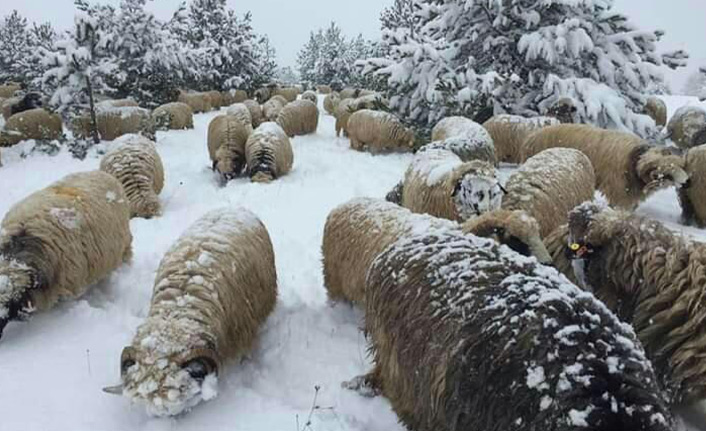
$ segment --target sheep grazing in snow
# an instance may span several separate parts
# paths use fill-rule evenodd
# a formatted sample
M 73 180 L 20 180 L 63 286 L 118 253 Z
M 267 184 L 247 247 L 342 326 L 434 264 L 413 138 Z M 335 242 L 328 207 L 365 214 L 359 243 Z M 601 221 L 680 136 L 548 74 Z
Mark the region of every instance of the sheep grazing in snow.
M 239 116 L 226 114 L 215 117 L 209 124 L 207 139 L 209 153 L 213 169 L 219 173 L 223 183 L 240 175 L 246 164 L 245 149 L 246 142 L 253 130 L 250 122 Z
M 560 123 L 565 124 L 571 124 L 575 122 L 575 115 L 577 111 L 577 108 L 572 98 L 562 97 L 555 101 L 550 107 L 547 112 L 547 116 L 556 118 Z
M 403 181 L 401 205 L 416 213 L 424 213 L 455 221 L 463 221 L 486 212 L 501 208 L 502 191 L 494 167 L 486 162 L 476 160 L 464 163 L 459 157 L 449 151 L 439 150 L 430 150 L 416 155 L 406 172 Z
M 360 89 L 357 89 L 348 87 L 340 91 L 340 95 L 341 99 L 358 98 L 360 95 Z
M 657 190 L 673 185 L 680 186 L 688 180 L 688 176 L 684 170 L 684 160 L 680 156 L 672 154 L 669 149 L 650 145 L 637 136 L 622 132 L 605 130 L 586 125 L 562 125 L 543 128 L 530 135 L 523 145 L 521 158 L 524 160 L 546 149 L 559 147 L 576 149 L 584 153 L 590 160 L 595 171 L 597 188 L 604 193 L 610 204 L 623 209 L 633 209 L 643 200 Z
M 263 113 L 260 105 L 256 101 L 249 99 L 241 102 L 246 106 L 250 112 L 251 117 L 252 121 L 251 123 L 253 128 L 258 127 L 261 123 L 265 121 L 263 117 Z
M 319 85 L 317 86 L 316 87 L 316 91 L 321 94 L 329 94 L 332 92 L 332 88 L 330 86 L 326 85 Z
M 192 108 L 193 113 L 201 113 L 210 111 L 213 109 L 212 100 L 208 94 L 204 93 L 189 93 L 181 91 L 179 94 L 177 101 L 184 103 L 188 105 Z
M 685 158 L 685 170 L 689 177 L 689 181 L 682 186 L 679 190 L 679 198 L 682 209 L 682 222 L 688 225 L 695 225 L 701 228 L 706 227 L 706 144 L 689 149 L 686 153 Z
M 6 147 L 14 145 L 24 140 L 50 140 L 59 139 L 63 133 L 63 129 L 61 117 L 57 114 L 51 113 L 41 108 L 37 108 L 21 112 L 13 115 L 6 121 L 4 127 L 0 132 L 0 147 Z
M 318 102 L 318 98 L 315 92 L 309 90 L 302 93 L 301 98 L 303 100 L 308 100 L 315 104 Z
M 174 130 L 193 129 L 193 112 L 190 106 L 181 102 L 174 102 L 170 103 L 164 104 L 154 109 L 152 113 L 152 118 L 156 128 L 159 130 Z
M 283 106 L 287 105 L 290 102 L 285 97 L 279 94 L 275 94 L 277 95 L 273 95 L 268 101 L 279 101 L 279 103 Z
M 335 108 L 334 116 L 336 120 L 335 123 L 336 136 L 339 137 L 342 130 L 344 136 L 348 136 L 347 127 L 348 120 L 352 114 L 355 110 L 353 107 L 354 99 L 346 99 L 342 98 L 337 104 Z
M 286 88 L 279 88 L 275 89 L 274 94 L 275 95 L 279 95 L 284 97 L 287 101 L 288 102 L 292 102 L 296 100 L 300 92 L 297 88 L 293 87 L 290 87 Z
M 667 123 L 667 108 L 665 102 L 661 99 L 656 96 L 650 96 L 647 100 L 645 105 L 644 112 L 654 120 L 657 126 L 664 127 Z
M 252 124 L 252 119 L 251 112 L 247 105 L 243 103 L 238 103 L 231 105 L 227 108 L 226 113 L 228 115 L 232 115 L 236 117 L 244 124 Z
M 248 174 L 253 182 L 259 182 L 266 183 L 283 176 L 291 170 L 293 162 L 293 153 L 290 141 L 283 129 L 275 123 L 271 122 L 265 122 L 255 129 L 246 142 L 245 151 L 248 169 Z
M 306 100 L 298 100 L 289 103 L 281 110 L 276 120 L 277 124 L 279 124 L 289 137 L 315 133 L 318 125 L 318 109 L 314 103 Z
M 521 157 L 521 151 L 522 145 L 529 135 L 535 131 L 543 127 L 560 124 L 557 119 L 550 117 L 533 117 L 527 118 L 519 116 L 502 114 L 494 116 L 482 124 L 488 132 L 494 145 L 498 159 L 501 162 L 518 164 L 522 162 Z
M 276 269 L 272 244 L 266 228 L 254 214 L 243 208 L 226 208 L 209 212 L 192 225 L 176 242 L 163 258 L 157 271 L 149 314 L 138 328 L 132 343 L 123 350 L 120 364 L 122 385 L 105 389 L 109 393 L 123 394 L 134 402 L 145 405 L 148 413 L 158 416 L 173 416 L 187 411 L 202 401 L 210 400 L 217 395 L 217 379 L 224 366 L 250 351 L 261 327 L 275 306 L 277 293 Z
M 323 102 L 323 106 L 326 113 L 333 116 L 341 99 L 337 92 L 331 92 L 326 95 Z
M 371 92 L 354 99 L 353 106 L 354 111 L 365 109 L 376 110 L 389 107 L 389 101 L 383 97 L 379 93 Z
M 141 133 L 149 139 L 155 139 L 156 125 L 150 111 L 146 109 L 133 106 L 125 106 L 121 105 L 115 106 L 105 105 L 96 110 L 96 118 L 98 134 L 101 140 L 111 141 L 123 135 Z M 75 137 L 80 138 L 87 138 L 91 136 L 91 120 L 90 115 L 85 114 L 74 119 L 73 124 L 73 132 Z
M 279 114 L 287 103 L 283 103 L 278 98 L 272 98 L 266 102 L 262 105 L 262 109 L 264 120 L 269 122 L 276 121 Z
M 687 149 L 706 144 L 706 109 L 699 106 L 684 106 L 676 111 L 670 120 L 667 127 L 669 135 L 675 145 L 682 149 Z
M 432 142 L 421 147 L 416 153 L 432 150 L 445 150 L 450 151 L 456 155 L 464 162 L 468 162 L 474 160 L 480 160 L 485 161 L 497 167 L 497 158 L 494 145 L 492 140 L 488 138 L 487 134 L 473 134 L 469 133 L 447 138 L 441 141 Z
M 247 91 L 242 90 L 238 89 L 236 90 L 228 90 L 221 92 L 222 100 L 222 106 L 229 106 L 235 103 L 241 103 L 248 99 Z
M 390 402 L 401 421 L 409 430 L 636 430 L 669 431 L 675 422 L 656 383 L 653 370 L 633 332 L 592 295 L 570 284 L 553 269 L 540 265 L 490 241 L 449 231 L 423 231 L 403 237 L 391 245 L 374 260 L 368 273 L 365 290 L 365 330 L 370 340 L 374 361 L 372 373 L 343 384 L 347 388 L 381 392 Z
M 223 97 L 220 91 L 213 90 L 205 93 L 210 99 L 212 108 L 216 110 L 220 109 L 223 105 Z
M 13 83 L 7 83 L 0 85 L 0 98 L 9 98 L 14 97 L 17 92 L 21 90 L 21 86 L 19 84 Z
M 110 175 L 99 171 L 92 171 L 69 175 L 45 188 L 30 195 L 13 206 L 5 216 L 0 227 L 0 334 L 8 322 L 29 316 L 34 311 L 42 311 L 52 308 L 60 299 L 73 299 L 82 296 L 92 284 L 106 277 L 131 257 L 130 209 L 122 185 Z
M 479 124 L 467 118 L 455 116 L 456 117 L 446 117 L 437 123 L 432 130 L 431 141 L 441 141 L 445 139 L 462 135 L 470 135 L 477 139 L 480 139 L 492 142 L 492 139 L 486 130 Z
M 351 148 L 360 151 L 365 149 L 374 153 L 392 151 L 411 151 L 414 145 L 414 134 L 412 130 L 404 126 L 397 117 L 393 114 L 385 112 L 363 109 L 352 114 L 348 120 L 347 127 Z
M 580 151 L 568 148 L 553 148 L 541 152 L 530 158 L 512 174 L 505 185 L 505 194 L 502 201 L 502 208 L 509 210 L 524 210 L 539 223 L 541 238 L 545 237 L 567 221 L 568 213 L 576 206 L 594 198 L 596 180 L 593 167 L 590 160 Z
M 125 135 L 116 140 L 116 147 L 104 155 L 100 163 L 100 170 L 110 174 L 120 181 L 123 186 L 129 203 L 132 217 L 150 218 L 159 214 L 161 205 L 158 196 L 164 186 L 164 170 L 162 162 L 153 142 L 141 135 Z
M 331 211 L 326 220 L 322 245 L 324 282 L 329 298 L 334 301 L 344 301 L 363 306 L 365 299 L 365 278 L 371 263 L 379 253 L 403 235 L 417 229 L 427 229 L 458 226 L 450 221 L 420 214 L 415 214 L 404 208 L 381 200 L 369 198 L 358 198 L 343 204 Z

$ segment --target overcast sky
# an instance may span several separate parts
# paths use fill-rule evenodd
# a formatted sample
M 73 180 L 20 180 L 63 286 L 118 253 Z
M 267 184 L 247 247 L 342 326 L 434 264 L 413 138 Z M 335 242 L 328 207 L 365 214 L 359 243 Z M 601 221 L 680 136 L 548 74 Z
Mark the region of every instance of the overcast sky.
M 228 0 L 229 5 L 239 14 L 249 11 L 253 13 L 253 24 L 257 32 L 267 34 L 276 48 L 280 64 L 294 66 L 296 53 L 307 40 L 310 31 L 324 26 L 332 20 L 336 21 L 348 36 L 354 36 L 361 32 L 366 38 L 377 38 L 379 34 L 379 14 L 384 7 L 391 4 L 393 0 Z M 672 84 L 673 90 L 678 92 L 687 74 L 699 65 L 706 65 L 706 0 L 615 0 L 615 9 L 626 12 L 641 29 L 663 29 L 666 33 L 660 50 L 683 48 L 692 55 L 689 70 L 676 73 L 667 72 L 668 79 Z M 16 8 L 25 16 L 36 21 L 51 21 L 56 27 L 65 28 L 72 24 L 74 9 L 73 0 L 0 0 L 0 15 L 4 15 Z M 153 0 L 149 7 L 161 18 L 168 18 L 182 0 Z M 120 0 L 110 0 L 108 2 L 117 4 Z

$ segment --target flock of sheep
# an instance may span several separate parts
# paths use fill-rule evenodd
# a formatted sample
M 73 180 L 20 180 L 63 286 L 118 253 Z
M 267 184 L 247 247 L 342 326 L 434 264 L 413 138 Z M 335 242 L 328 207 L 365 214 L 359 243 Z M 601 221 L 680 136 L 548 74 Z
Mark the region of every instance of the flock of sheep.
M 324 283 L 330 299 L 361 307 L 375 367 L 368 373 L 343 384 L 347 388 L 386 396 L 403 423 L 413 430 L 504 429 L 672 430 L 675 425 L 673 410 L 706 400 L 706 245 L 685 240 L 657 222 L 631 213 L 640 202 L 659 189 L 677 187 L 685 222 L 706 225 L 706 113 L 690 106 L 677 112 L 666 128 L 678 148 L 653 145 L 631 134 L 570 123 L 575 109 L 568 99 L 558 99 L 547 117 L 494 116 L 481 125 L 463 117 L 446 117 L 433 128 L 431 141 L 417 150 L 403 177 L 384 199 L 356 198 L 333 209 L 326 220 L 322 246 Z M 254 182 L 270 182 L 288 173 L 293 165 L 292 137 L 316 132 L 319 118 L 316 92 L 272 86 L 258 89 L 250 100 L 244 91 L 181 93 L 178 100 L 149 112 L 128 99 L 99 102 L 97 120 L 102 140 L 117 140 L 96 171 L 73 174 L 25 198 L 10 209 L 0 225 L 0 332 L 9 323 L 78 296 L 131 258 L 130 217 L 158 217 L 165 171 L 154 138 L 155 130 L 193 128 L 193 113 L 222 109 L 209 125 L 206 141 L 213 169 L 223 182 L 245 174 Z M 105 389 L 143 403 L 153 415 L 178 415 L 214 396 L 220 369 L 249 350 L 277 300 L 277 280 L 272 242 L 261 220 L 241 206 L 210 211 L 186 230 L 163 258 L 157 272 L 149 314 L 121 356 L 121 385 Z M 414 132 L 386 110 L 387 100 L 373 92 L 349 88 L 338 93 L 320 85 L 325 111 L 336 118 L 336 133 L 347 135 L 352 149 L 371 152 L 412 151 Z M 0 143 L 4 147 L 26 139 L 54 139 L 63 133 L 60 118 L 35 105 L 33 97 L 13 95 Z M 658 124 L 666 125 L 666 106 L 653 97 L 644 108 Z M 500 162 L 521 165 L 502 185 L 497 170 Z M 87 117 L 79 117 L 71 126 L 74 135 L 88 136 Z M 598 190 L 610 206 L 593 201 Z

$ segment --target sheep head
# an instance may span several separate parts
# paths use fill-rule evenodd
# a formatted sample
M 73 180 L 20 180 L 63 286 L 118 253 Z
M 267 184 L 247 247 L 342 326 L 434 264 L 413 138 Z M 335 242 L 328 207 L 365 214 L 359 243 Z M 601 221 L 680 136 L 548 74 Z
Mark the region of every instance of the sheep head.
M 39 287 L 39 278 L 36 271 L 29 266 L 14 259 L 8 259 L 0 256 L 0 338 L 5 327 L 10 321 L 17 320 L 24 320 L 32 313 L 33 309 L 32 299 L 31 295 L 32 291 Z
M 240 175 L 245 167 L 246 163 L 245 159 L 242 154 L 235 152 L 230 152 L 222 146 L 216 151 L 216 160 L 214 163 L 215 170 L 221 175 L 223 180 L 226 182 Z
M 689 178 L 685 170 L 685 163 L 684 158 L 679 155 L 672 153 L 668 148 L 651 147 L 641 155 L 637 162 L 637 175 L 644 184 L 642 193 L 646 195 L 670 186 L 675 186 L 679 187 L 687 182 Z
M 459 220 L 464 221 L 471 218 L 500 208 L 503 193 L 494 167 L 486 162 L 477 160 L 462 164 L 448 179 L 453 183 L 452 197 Z
M 539 226 L 536 220 L 524 211 L 520 210 L 508 210 L 498 209 L 484 214 L 468 221 L 462 227 L 462 232 L 493 239 L 499 243 L 507 246 L 519 253 L 526 256 L 534 256 L 541 264 L 552 265 L 553 261 L 541 238 Z
M 137 334 L 131 345 L 124 348 L 121 357 L 121 385 L 103 389 L 107 392 L 126 396 L 134 402 L 145 405 L 148 413 L 155 416 L 173 416 L 187 411 L 202 401 L 207 401 L 217 395 L 217 376 L 219 369 L 219 362 L 212 336 L 204 333 L 200 324 L 180 310 L 172 311 L 167 310 L 155 316 L 151 316 L 138 329 Z

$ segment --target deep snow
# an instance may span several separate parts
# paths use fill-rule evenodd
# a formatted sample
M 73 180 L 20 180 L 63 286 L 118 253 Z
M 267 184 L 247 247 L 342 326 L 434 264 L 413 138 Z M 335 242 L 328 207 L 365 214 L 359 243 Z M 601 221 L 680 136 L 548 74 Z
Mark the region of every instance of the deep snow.
M 239 178 L 221 189 L 211 169 L 206 146 L 207 123 L 218 113 L 196 115 L 194 130 L 158 133 L 158 149 L 166 169 L 166 184 L 161 196 L 164 215 L 151 220 L 132 219 L 134 259 L 91 290 L 83 299 L 61 305 L 24 323 L 9 323 L 0 344 L 0 430 L 196 430 L 263 431 L 298 430 L 403 430 L 385 398 L 364 398 L 339 386 L 342 382 L 367 371 L 366 342 L 359 330 L 361 314 L 347 305 L 328 305 L 322 278 L 320 247 L 325 219 L 330 210 L 353 197 L 382 197 L 395 185 L 412 159 L 412 155 L 372 155 L 349 150 L 347 138 L 335 138 L 333 117 L 323 114 L 316 134 L 293 139 L 294 167 L 290 174 L 270 184 L 254 184 Z M 165 252 L 187 227 L 209 210 L 229 204 L 245 206 L 257 214 L 269 230 L 275 250 L 279 284 L 278 306 L 264 328 L 256 349 L 239 364 L 231 364 L 219 377 L 218 398 L 198 406 L 186 415 L 172 419 L 150 419 L 141 406 L 131 406 L 127 399 L 102 393 L 101 388 L 119 383 L 119 355 L 148 311 L 156 267 Z M 28 143 L 2 150 L 0 215 L 22 198 L 72 172 L 97 169 L 100 157 L 94 150 L 84 162 L 73 159 L 65 151 L 54 157 L 39 155 L 20 158 Z M 637 211 L 666 222 L 670 226 L 706 241 L 706 231 L 679 226 L 679 208 L 674 191 L 663 191 L 644 204 Z M 691 98 L 669 98 L 670 113 Z M 320 387 L 310 426 L 305 426 L 311 410 L 316 386 Z M 506 177 L 510 169 L 504 168 L 501 176 Z

